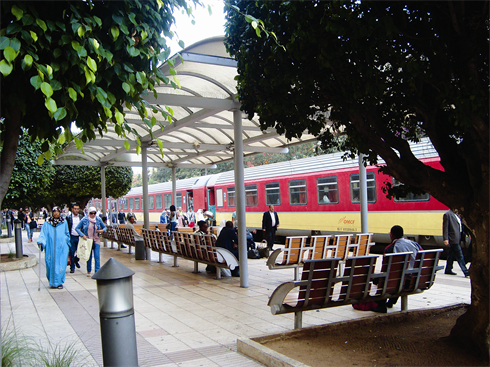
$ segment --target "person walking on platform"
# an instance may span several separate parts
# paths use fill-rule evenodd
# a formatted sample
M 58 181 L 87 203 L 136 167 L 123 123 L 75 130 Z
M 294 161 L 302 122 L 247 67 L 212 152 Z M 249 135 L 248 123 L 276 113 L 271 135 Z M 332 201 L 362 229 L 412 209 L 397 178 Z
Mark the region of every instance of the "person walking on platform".
M 79 207 L 78 203 L 73 203 L 71 206 L 71 212 L 66 218 L 70 235 L 70 256 L 71 260 L 70 265 L 70 273 L 75 273 L 75 266 L 80 269 L 79 261 L 78 257 L 74 257 L 78 247 L 79 237 L 78 231 L 77 233 L 76 228 L 80 222 L 84 218 L 79 212 Z
M 67 223 L 60 215 L 61 211 L 59 207 L 55 206 L 52 212 L 52 216 L 47 218 L 41 229 L 41 231 L 37 242 L 40 249 L 45 251 L 46 276 L 49 282 L 51 288 L 63 289 L 63 285 L 66 275 L 66 268 L 70 244 L 70 236 Z
M 120 209 L 118 214 L 117 217 L 120 225 L 121 224 L 125 224 L 126 222 L 126 217 L 122 209 Z
M 269 211 L 264 212 L 263 217 L 262 224 L 263 236 L 267 241 L 268 247 L 272 252 L 275 239 L 275 234 L 279 225 L 279 220 L 277 212 L 274 211 L 274 205 L 269 205 Z
M 100 239 L 99 234 L 102 234 L 106 229 L 105 225 L 100 217 L 96 215 L 97 211 L 95 207 L 90 207 L 88 211 L 89 213 L 88 217 L 84 217 L 77 226 L 76 229 L 80 237 L 81 235 L 85 240 L 88 238 L 93 239 L 92 251 L 89 259 L 87 262 L 87 276 L 91 278 L 92 264 L 92 257 L 96 258 L 95 259 L 95 274 L 100 268 Z
M 443 216 L 443 235 L 444 245 L 449 246 L 449 251 L 445 270 L 445 274 L 456 275 L 456 273 L 452 271 L 454 261 L 456 260 L 464 274 L 465 277 L 469 277 L 469 272 L 465 265 L 461 247 L 460 244 L 463 227 L 461 220 L 455 211 L 449 209 Z

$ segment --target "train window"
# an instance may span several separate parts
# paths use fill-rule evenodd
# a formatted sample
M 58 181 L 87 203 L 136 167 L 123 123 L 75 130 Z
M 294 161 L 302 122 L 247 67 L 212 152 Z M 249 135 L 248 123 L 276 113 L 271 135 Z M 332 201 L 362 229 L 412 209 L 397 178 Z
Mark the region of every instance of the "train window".
M 129 204 L 129 210 L 132 211 L 133 209 L 133 198 L 129 198 L 128 200 Z
M 154 196 L 152 195 L 150 196 L 149 197 L 149 209 L 154 209 Z
M 258 195 L 257 186 L 258 185 L 255 184 L 251 185 L 245 185 L 246 205 L 247 206 L 257 206 L 258 204 Z
M 428 193 L 422 194 L 418 194 L 410 193 L 403 197 L 394 197 L 394 201 L 397 202 L 408 202 L 423 201 L 427 201 L 430 199 L 430 195 Z M 393 186 L 398 186 L 403 184 L 394 178 L 393 179 Z
M 157 195 L 156 196 L 156 209 L 163 209 L 163 205 L 162 196 L 161 194 Z
M 227 190 L 228 202 L 228 206 L 236 206 L 235 197 L 235 187 L 228 187 Z
M 307 203 L 307 201 L 306 180 L 302 179 L 303 180 L 295 180 L 289 181 L 289 194 L 290 204 L 293 205 L 303 205 Z
M 351 203 L 360 203 L 360 185 L 359 174 L 353 174 L 350 176 L 351 192 Z M 374 172 L 368 172 L 366 176 L 368 196 L 368 203 L 372 203 L 376 202 L 376 189 L 375 176 Z
M 216 189 L 216 205 L 219 207 L 223 207 L 224 203 L 223 198 L 223 191 L 220 187 L 219 189 Z
M 266 182 L 265 187 L 266 205 L 280 205 L 280 185 L 277 181 L 273 183 L 267 183 Z
M 171 195 L 169 192 L 168 194 L 164 194 L 164 208 L 169 209 L 172 204 Z
M 140 199 L 141 198 L 138 197 L 134 198 L 135 202 L 135 210 L 139 210 L 140 208 Z
M 318 204 L 331 204 L 338 203 L 338 182 L 336 176 L 332 176 L 330 177 L 321 177 L 317 179 L 317 186 Z
M 176 207 L 179 208 L 179 207 L 182 208 L 182 193 L 176 193 Z

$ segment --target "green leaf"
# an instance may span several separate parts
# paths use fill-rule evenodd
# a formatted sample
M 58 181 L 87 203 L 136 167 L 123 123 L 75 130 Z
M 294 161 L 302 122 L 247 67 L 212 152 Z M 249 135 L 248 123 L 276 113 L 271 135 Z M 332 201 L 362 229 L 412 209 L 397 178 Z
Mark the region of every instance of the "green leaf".
M 10 63 L 11 62 L 16 58 L 18 54 L 11 46 L 7 46 L 4 50 L 4 56 L 6 60 Z
M 15 16 L 17 21 L 19 21 L 21 18 L 22 20 L 23 12 L 19 7 L 18 9 L 17 5 L 13 5 L 11 9 L 12 14 Z
M 80 26 L 77 31 L 78 36 L 81 38 L 83 38 L 85 34 L 85 31 L 83 26 Z
M 47 27 L 45 22 L 44 21 L 40 19 L 36 19 L 36 22 L 43 31 L 45 32 L 47 31 Z
M 259 28 L 257 28 L 259 27 L 255 28 L 256 34 L 258 37 L 261 37 L 261 33 Z
M 63 145 L 65 143 L 66 139 L 65 134 L 60 134 L 59 138 L 58 139 L 58 143 L 59 145 Z
M 92 59 L 89 55 L 87 58 L 87 64 L 90 69 L 95 73 L 97 70 L 97 65 L 94 59 Z
M 124 82 L 123 81 L 122 86 L 123 90 L 127 93 L 125 94 L 130 94 L 131 88 L 131 87 L 128 83 Z
M 38 37 L 36 33 L 32 31 L 30 31 L 30 34 L 34 41 L 35 43 L 38 39 Z
M 151 127 L 155 126 L 157 122 L 156 118 L 153 116 L 151 119 Z
M 46 159 L 47 160 L 51 159 L 51 152 L 52 151 L 48 150 L 44 152 L 44 156 Z
M 69 89 L 68 87 L 68 92 L 71 99 L 76 102 L 77 100 L 77 93 L 74 89 L 70 87 Z
M 86 82 L 87 84 L 94 83 L 96 79 L 94 73 L 87 68 L 86 67 L 84 68 L 85 72 Z
M 122 124 L 124 121 L 124 116 L 120 111 L 116 109 L 115 115 L 116 121 L 120 124 Z
M 45 96 L 49 99 L 52 96 L 53 92 L 52 88 L 50 84 L 46 82 L 43 82 L 41 85 L 41 90 Z
M 76 146 L 78 150 L 82 149 L 83 145 L 83 142 L 79 139 L 75 137 L 74 139 Z
M 9 75 L 12 71 L 13 70 L 13 66 L 5 60 L 1 60 L 0 63 L 0 73 L 2 73 L 5 77 Z
M 31 55 L 27 54 L 24 57 L 24 62 L 26 65 L 30 67 L 32 65 L 33 61 L 33 59 Z
M 128 45 L 127 48 L 127 50 L 130 56 L 135 57 L 139 56 L 140 54 L 140 53 L 139 49 L 136 48 Z
M 111 32 L 111 34 L 114 40 L 116 40 L 118 38 L 119 34 L 119 28 L 115 25 L 113 25 L 110 30 Z
M 15 50 L 13 51 L 19 52 L 21 47 L 21 42 L 16 38 L 12 38 L 10 41 L 10 46 Z
M 144 40 L 148 37 L 148 33 L 147 32 L 143 30 L 141 33 L 141 39 Z
M 128 152 L 130 149 L 130 144 L 126 139 L 124 142 L 124 146 Z
M 7 26 L 6 33 L 8 35 L 15 34 L 21 31 L 22 29 L 22 27 L 17 23 L 12 23 Z
M 8 37 L 2 36 L 4 37 L 0 37 L 0 50 L 4 50 L 6 47 L 10 45 L 10 41 Z
M 54 114 L 57 110 L 57 106 L 55 101 L 53 99 L 49 98 L 47 98 L 45 102 L 45 105 L 48 110 Z
M 58 108 L 54 114 L 54 117 L 56 121 L 62 120 L 62 119 L 66 117 L 67 113 L 65 107 L 60 107 L 62 108 Z
M 54 48 L 53 54 L 54 58 L 57 58 L 61 56 L 62 54 L 62 50 L 60 48 L 56 48 L 55 50 Z
M 34 86 L 36 90 L 38 90 L 43 82 L 42 78 L 38 75 L 30 78 L 30 84 Z
M 142 146 L 138 145 L 136 147 L 136 154 L 139 154 L 137 155 L 141 154 L 141 147 Z
M 43 154 L 40 154 L 37 159 L 37 163 L 40 167 L 44 162 L 44 158 Z
M 180 39 L 178 43 L 181 48 L 185 48 L 185 43 L 181 40 Z

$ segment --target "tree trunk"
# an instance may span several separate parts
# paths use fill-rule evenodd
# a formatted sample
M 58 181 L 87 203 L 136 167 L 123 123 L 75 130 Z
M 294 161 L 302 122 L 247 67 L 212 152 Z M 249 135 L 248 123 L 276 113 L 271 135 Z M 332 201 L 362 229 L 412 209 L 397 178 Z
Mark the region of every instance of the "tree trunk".
M 489 242 L 488 213 L 485 219 L 485 213 L 482 214 L 479 223 L 468 219 L 467 223 L 472 229 L 475 236 L 472 240 L 473 251 L 470 272 L 472 292 L 471 297 L 471 304 L 466 313 L 458 318 L 457 322 L 451 331 L 450 338 L 457 341 L 469 348 L 475 349 L 479 352 L 481 357 L 486 360 L 490 360 L 490 351 L 489 332 L 490 328 L 489 311 Z
M 3 148 L 0 155 L 0 208 L 2 207 L 2 203 L 8 190 L 14 166 L 18 143 L 19 139 L 21 123 L 21 111 L 19 105 L 11 109 L 11 114 L 10 118 L 6 119 L 4 123 L 6 127 L 3 138 Z

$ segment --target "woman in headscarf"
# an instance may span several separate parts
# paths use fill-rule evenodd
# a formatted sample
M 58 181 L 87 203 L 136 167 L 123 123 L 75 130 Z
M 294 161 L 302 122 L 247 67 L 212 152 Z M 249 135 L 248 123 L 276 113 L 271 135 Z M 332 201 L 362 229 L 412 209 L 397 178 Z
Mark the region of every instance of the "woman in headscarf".
M 51 288 L 63 289 L 63 285 L 65 278 L 70 242 L 70 236 L 67 223 L 60 215 L 61 211 L 59 207 L 55 206 L 52 211 L 52 216 L 47 218 L 41 229 L 41 231 L 37 242 L 39 247 L 45 251 L 46 276 L 49 282 Z
M 97 211 L 95 207 L 90 207 L 88 211 L 88 216 L 89 217 L 85 216 L 76 227 L 76 231 L 85 239 L 89 238 L 93 240 L 92 252 L 91 252 L 89 260 L 87 262 L 87 276 L 91 278 L 92 264 L 92 257 L 96 258 L 95 259 L 95 274 L 100 268 L 100 239 L 99 235 L 106 231 L 106 227 L 100 217 L 96 215 Z

